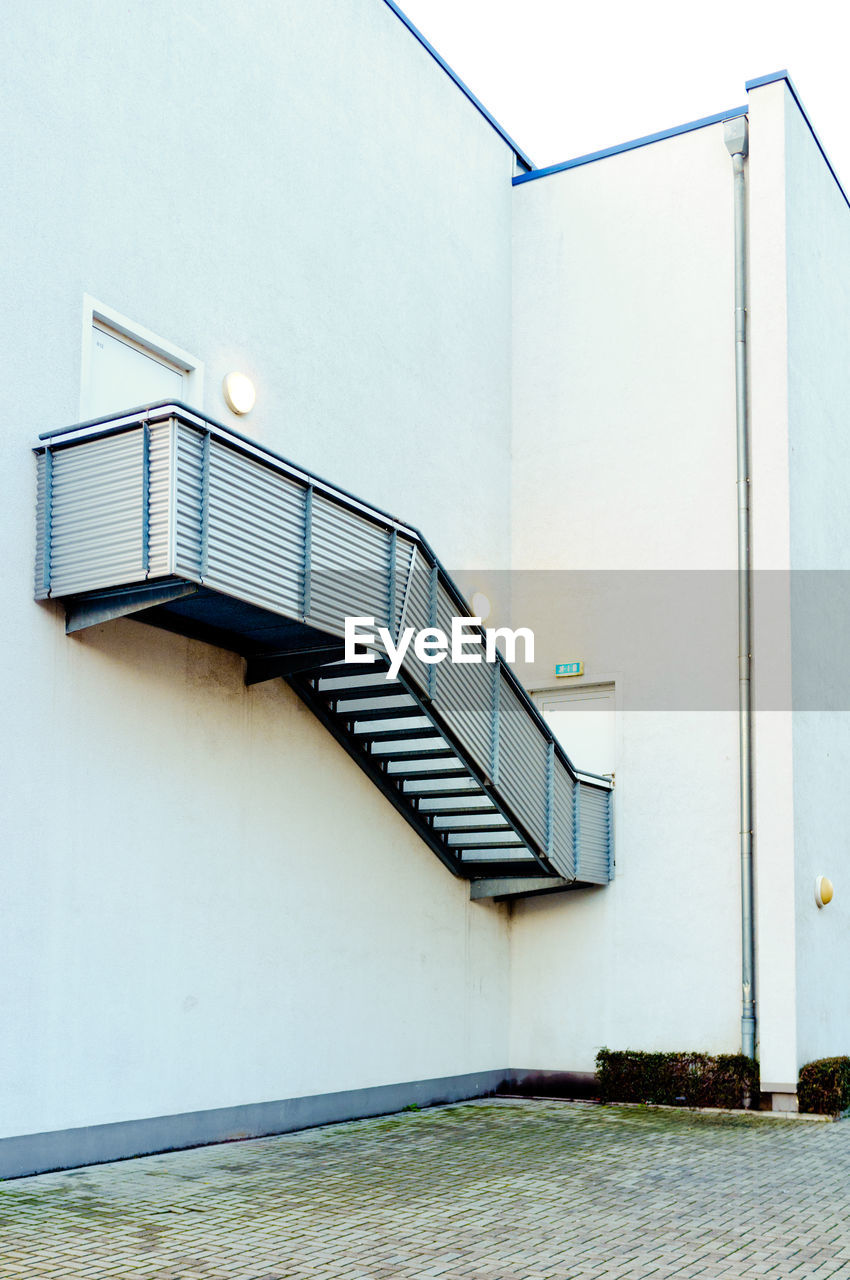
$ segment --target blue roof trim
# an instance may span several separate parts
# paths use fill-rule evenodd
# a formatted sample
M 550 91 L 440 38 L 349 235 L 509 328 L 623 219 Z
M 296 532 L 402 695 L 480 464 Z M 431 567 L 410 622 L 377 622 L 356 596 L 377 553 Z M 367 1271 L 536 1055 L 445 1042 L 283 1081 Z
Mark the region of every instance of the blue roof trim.
M 387 5 L 404 24 L 412 34 L 453 81 L 461 91 L 480 113 L 511 148 L 522 163 L 533 170 L 534 166 L 531 160 L 440 55 L 436 50 L 393 0 L 383 0 Z
M 845 202 L 850 209 L 850 200 L 822 144 L 792 80 L 786 69 L 748 81 L 745 86 L 747 91 L 784 80 L 818 148 Z
M 786 80 L 790 83 L 790 79 L 788 71 L 784 69 L 782 70 L 749 80 L 745 82 L 745 88 L 748 92 L 752 89 L 782 80 Z
M 602 150 L 513 177 L 514 186 L 556 173 L 579 167 L 600 160 L 728 120 L 746 115 L 748 107 L 743 106 L 696 120 Z

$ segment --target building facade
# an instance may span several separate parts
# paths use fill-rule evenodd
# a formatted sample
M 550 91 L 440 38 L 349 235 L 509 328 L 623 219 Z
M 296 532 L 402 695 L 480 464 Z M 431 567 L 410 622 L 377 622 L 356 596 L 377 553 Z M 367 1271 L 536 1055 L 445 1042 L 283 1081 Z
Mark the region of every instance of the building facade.
M 60 24 L 48 3 L 11 15 L 3 107 L 10 147 L 3 197 L 7 242 L 2 317 L 9 372 L 2 439 L 7 572 L 4 813 L 4 1011 L 0 1160 L 4 1176 L 481 1093 L 541 1071 L 584 1080 L 600 1046 L 736 1052 L 740 1044 L 741 976 L 736 613 L 736 435 L 732 170 L 723 121 L 747 116 L 755 712 L 756 992 L 762 1088 L 791 1106 L 801 1063 L 849 1047 L 848 912 L 840 877 L 849 705 L 832 682 L 843 652 L 840 609 L 824 622 L 795 586 L 845 569 L 847 335 L 850 330 L 850 210 L 786 75 L 750 84 L 746 106 L 583 161 L 539 171 L 386 0 L 338 0 L 331 12 L 290 0 L 267 23 L 226 0 L 210 6 L 155 0 L 141 11 L 74 5 Z M 243 659 L 225 646 L 123 615 L 66 634 L 66 600 L 32 597 L 38 435 L 168 399 L 335 484 L 425 533 L 468 597 L 487 594 L 495 621 L 534 629 L 535 662 L 514 665 L 578 766 L 614 776 L 615 875 L 568 891 L 471 895 L 476 873 L 454 875 L 283 679 L 246 684 Z M 221 387 L 234 369 L 254 382 L 257 403 L 247 417 L 232 411 Z M 836 880 L 836 901 L 819 910 L 812 891 L 817 874 Z M 799 688 L 816 648 L 821 684 Z M 554 665 L 576 660 L 584 673 L 565 683 Z

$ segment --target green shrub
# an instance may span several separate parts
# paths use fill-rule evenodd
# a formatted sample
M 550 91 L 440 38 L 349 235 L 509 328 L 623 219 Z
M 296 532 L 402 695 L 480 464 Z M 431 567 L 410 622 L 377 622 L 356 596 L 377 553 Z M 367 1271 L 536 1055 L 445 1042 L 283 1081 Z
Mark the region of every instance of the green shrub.
M 798 1087 L 798 1105 L 801 1112 L 836 1114 L 850 1107 L 850 1057 L 843 1056 L 822 1059 L 808 1063 L 800 1071 Z
M 698 1107 L 741 1108 L 750 1100 L 751 1105 L 758 1105 L 759 1085 L 758 1064 L 742 1054 L 713 1056 L 694 1052 L 668 1053 L 650 1053 L 635 1051 L 612 1051 L 603 1048 L 597 1055 L 596 1064 L 600 1094 L 604 1102 L 634 1102 Z

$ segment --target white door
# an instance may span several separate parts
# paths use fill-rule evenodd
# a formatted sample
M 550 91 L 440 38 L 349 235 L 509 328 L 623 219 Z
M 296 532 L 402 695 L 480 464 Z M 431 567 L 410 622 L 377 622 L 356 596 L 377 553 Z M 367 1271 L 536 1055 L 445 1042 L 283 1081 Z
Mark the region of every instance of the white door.
M 88 393 L 86 400 L 85 417 L 95 418 L 165 399 L 184 400 L 185 371 L 172 364 L 151 350 L 99 325 L 92 326 Z
M 613 684 L 585 686 L 539 693 L 535 697 L 538 707 L 577 770 L 600 775 L 612 774 L 616 769 L 616 735 L 615 692 Z

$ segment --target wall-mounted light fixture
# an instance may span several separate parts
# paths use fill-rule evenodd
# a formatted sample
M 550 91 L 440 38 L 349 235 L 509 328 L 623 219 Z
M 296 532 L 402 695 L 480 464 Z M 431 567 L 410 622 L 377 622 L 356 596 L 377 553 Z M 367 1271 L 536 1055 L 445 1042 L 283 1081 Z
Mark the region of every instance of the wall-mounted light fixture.
M 817 876 L 815 883 L 815 900 L 818 908 L 822 908 L 832 901 L 834 893 L 833 884 L 829 879 L 823 876 Z
M 255 404 L 256 398 L 256 391 L 253 383 L 246 375 L 235 371 L 227 374 L 223 381 L 223 394 L 228 407 L 233 413 L 243 416 L 251 412 Z
M 472 615 L 481 618 L 482 622 L 486 622 L 491 612 L 491 603 L 488 597 L 482 592 L 477 592 L 472 595 L 471 605 Z

